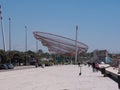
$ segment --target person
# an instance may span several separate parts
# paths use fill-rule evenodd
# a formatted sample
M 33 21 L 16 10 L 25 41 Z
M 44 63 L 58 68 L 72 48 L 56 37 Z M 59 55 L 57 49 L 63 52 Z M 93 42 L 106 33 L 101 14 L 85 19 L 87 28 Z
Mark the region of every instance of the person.
M 99 64 L 97 63 L 95 63 L 95 66 L 97 73 L 99 69 Z
M 95 62 L 93 60 L 92 65 L 93 72 L 95 72 L 95 68 L 96 70 L 95 66 Z
M 87 62 L 88 66 L 89 68 L 91 64 L 91 62 Z
M 38 65 L 38 59 L 36 59 L 35 62 L 35 66 L 37 69 Z

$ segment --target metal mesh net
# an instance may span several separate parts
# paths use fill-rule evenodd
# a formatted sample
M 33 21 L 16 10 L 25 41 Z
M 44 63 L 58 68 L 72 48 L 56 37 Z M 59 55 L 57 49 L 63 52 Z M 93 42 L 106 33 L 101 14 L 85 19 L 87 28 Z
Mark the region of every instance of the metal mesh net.
M 42 45 L 47 47 L 50 52 L 52 53 L 65 54 L 69 54 L 74 55 L 75 53 L 76 47 L 75 43 L 76 41 L 69 38 L 68 38 L 61 36 L 45 32 L 33 32 L 35 38 L 39 40 L 40 42 L 41 40 Z M 83 43 L 82 43 L 78 41 L 77 42 L 77 46 L 78 52 L 79 54 L 83 52 L 86 52 L 88 50 L 88 46 Z

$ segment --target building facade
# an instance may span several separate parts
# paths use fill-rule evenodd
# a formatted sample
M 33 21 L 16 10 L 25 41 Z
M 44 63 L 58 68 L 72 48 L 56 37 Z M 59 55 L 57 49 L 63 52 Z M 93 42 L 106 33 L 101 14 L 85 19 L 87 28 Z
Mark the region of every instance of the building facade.
M 111 59 L 107 50 L 94 50 L 92 53 L 92 61 L 95 61 L 99 63 L 103 62 L 106 63 L 110 63 L 111 61 Z

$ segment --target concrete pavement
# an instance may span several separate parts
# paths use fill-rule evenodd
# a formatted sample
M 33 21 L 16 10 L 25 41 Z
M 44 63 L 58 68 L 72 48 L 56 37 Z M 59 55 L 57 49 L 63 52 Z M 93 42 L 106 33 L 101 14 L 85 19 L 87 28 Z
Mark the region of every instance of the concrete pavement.
M 118 84 L 109 78 L 107 77 L 103 77 L 103 75 L 101 75 L 101 72 L 92 72 L 92 68 L 91 68 L 87 66 L 82 66 L 82 74 L 80 77 L 79 74 L 80 68 L 76 65 L 57 65 L 59 66 L 54 66 L 42 68 L 35 68 L 19 70 L 14 70 L 10 72 L 0 72 L 0 90 L 119 90 L 118 88 Z

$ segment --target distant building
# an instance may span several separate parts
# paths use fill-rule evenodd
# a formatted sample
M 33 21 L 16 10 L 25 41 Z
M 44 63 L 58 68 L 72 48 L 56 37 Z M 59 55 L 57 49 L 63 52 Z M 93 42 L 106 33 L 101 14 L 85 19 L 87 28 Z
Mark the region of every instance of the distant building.
M 120 61 L 120 54 L 109 54 L 111 58 L 112 62 L 112 65 L 116 67 L 119 65 Z
M 103 62 L 106 63 L 110 63 L 111 61 L 111 59 L 107 50 L 94 50 L 92 53 L 92 61 L 97 61 L 99 63 Z
M 120 54 L 109 54 L 112 59 L 120 59 Z

